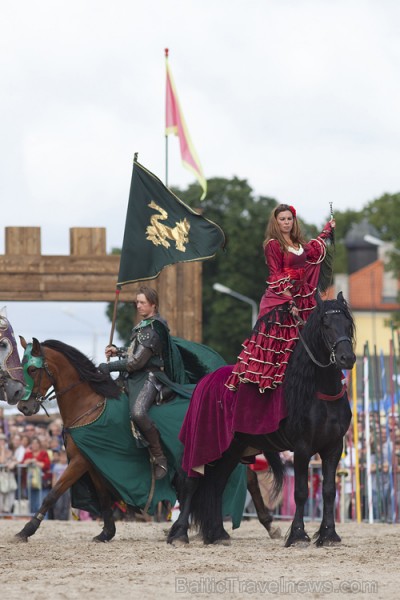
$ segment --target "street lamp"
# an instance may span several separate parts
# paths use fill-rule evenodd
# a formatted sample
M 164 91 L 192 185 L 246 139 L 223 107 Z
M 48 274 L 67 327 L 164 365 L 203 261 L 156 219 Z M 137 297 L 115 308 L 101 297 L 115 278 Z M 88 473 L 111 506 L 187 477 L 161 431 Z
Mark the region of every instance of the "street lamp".
M 258 312 L 258 308 L 256 302 L 252 299 L 235 291 L 232 290 L 226 286 L 219 283 L 213 283 L 213 289 L 221 293 L 224 293 L 244 302 L 250 304 L 252 308 L 252 325 L 254 326 L 257 320 Z

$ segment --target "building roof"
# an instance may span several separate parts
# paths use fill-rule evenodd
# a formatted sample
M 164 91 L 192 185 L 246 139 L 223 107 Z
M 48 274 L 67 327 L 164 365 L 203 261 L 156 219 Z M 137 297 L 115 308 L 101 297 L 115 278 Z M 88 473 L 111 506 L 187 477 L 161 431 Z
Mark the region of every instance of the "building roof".
M 384 294 L 384 280 L 386 275 L 383 260 L 377 260 L 355 272 L 349 276 L 349 302 L 352 310 L 361 310 L 390 311 L 400 310 L 400 303 L 393 301 L 392 297 L 385 299 Z M 395 292 L 399 293 L 400 288 L 400 282 L 398 280 Z
M 348 249 L 353 248 L 370 248 L 374 245 L 364 239 L 366 235 L 371 235 L 375 237 L 379 237 L 379 233 L 375 227 L 369 224 L 368 220 L 365 218 L 358 223 L 353 223 L 353 224 L 346 235 L 344 241 L 345 245 Z

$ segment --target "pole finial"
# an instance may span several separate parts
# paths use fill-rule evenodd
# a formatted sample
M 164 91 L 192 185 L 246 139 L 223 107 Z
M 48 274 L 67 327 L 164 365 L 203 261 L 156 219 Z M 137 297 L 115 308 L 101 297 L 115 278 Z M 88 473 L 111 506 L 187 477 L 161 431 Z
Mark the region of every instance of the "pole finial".
M 137 162 L 138 160 L 138 152 L 135 152 L 134 155 L 134 162 Z
M 169 53 L 169 49 L 167 48 L 165 48 L 165 57 L 168 58 Z

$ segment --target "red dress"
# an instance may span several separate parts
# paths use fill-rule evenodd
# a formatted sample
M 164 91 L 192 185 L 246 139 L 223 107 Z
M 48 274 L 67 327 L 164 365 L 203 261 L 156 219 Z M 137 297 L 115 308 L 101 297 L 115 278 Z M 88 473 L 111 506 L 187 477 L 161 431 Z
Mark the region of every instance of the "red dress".
M 267 288 L 261 300 L 257 323 L 250 337 L 242 344 L 243 348 L 236 364 L 225 386 L 236 391 L 240 383 L 255 383 L 261 392 L 278 387 L 283 381 L 288 362 L 298 339 L 298 326 L 296 320 L 288 311 L 288 297 L 284 295 L 285 290 L 289 292 L 299 310 L 299 315 L 305 323 L 316 304 L 315 296 L 320 270 L 320 265 L 326 254 L 325 240 L 332 234 L 329 222 L 318 237 L 296 251 L 283 252 L 277 240 L 269 240 L 264 249 L 266 260 L 269 270 L 269 277 L 267 281 Z

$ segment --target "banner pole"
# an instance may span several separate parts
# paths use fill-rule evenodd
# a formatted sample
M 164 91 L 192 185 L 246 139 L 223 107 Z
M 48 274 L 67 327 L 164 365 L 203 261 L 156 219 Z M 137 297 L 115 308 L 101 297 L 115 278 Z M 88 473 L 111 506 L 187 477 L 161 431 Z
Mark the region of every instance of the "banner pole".
M 165 135 L 165 186 L 168 187 L 168 135 Z
M 111 330 L 110 332 L 109 345 L 113 345 L 113 340 L 115 329 L 117 313 L 117 309 L 119 300 L 119 296 L 121 291 L 121 287 L 117 285 L 115 293 L 114 307 L 112 321 Z M 109 356 L 106 361 L 109 362 L 110 358 Z
M 166 131 L 165 138 L 165 186 L 168 187 L 168 134 Z M 165 58 L 167 64 L 168 59 L 169 49 L 165 47 Z M 166 107 L 167 105 L 167 96 L 166 98 Z M 166 117 L 166 123 L 167 121 L 167 115 Z
M 357 367 L 355 363 L 354 365 L 351 378 L 352 384 L 353 417 L 353 440 L 355 451 L 355 471 L 356 505 L 356 517 L 357 523 L 361 523 L 361 497 L 360 474 L 359 449 L 358 422 L 359 423 L 358 417 L 357 394 Z

